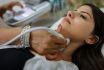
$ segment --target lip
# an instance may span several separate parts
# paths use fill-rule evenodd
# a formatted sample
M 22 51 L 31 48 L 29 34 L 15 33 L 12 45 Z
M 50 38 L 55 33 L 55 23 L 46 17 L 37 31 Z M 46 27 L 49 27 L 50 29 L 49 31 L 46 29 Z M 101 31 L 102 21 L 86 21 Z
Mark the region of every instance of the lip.
M 70 20 L 66 17 L 65 16 L 63 20 L 70 24 Z
M 57 30 L 59 33 L 61 31 L 62 27 L 61 23 L 60 25 L 59 23 Z

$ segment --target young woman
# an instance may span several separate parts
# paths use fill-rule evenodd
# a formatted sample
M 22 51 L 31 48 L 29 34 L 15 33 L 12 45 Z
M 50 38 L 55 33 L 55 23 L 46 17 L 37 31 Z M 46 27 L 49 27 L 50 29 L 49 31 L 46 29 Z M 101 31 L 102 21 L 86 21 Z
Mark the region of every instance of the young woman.
M 103 43 L 104 43 L 104 13 L 98 8 L 91 4 L 85 4 L 79 7 L 75 10 L 73 11 L 69 11 L 66 17 L 64 17 L 64 18 L 58 27 L 58 29 L 56 31 L 60 32 L 63 36 L 70 39 L 70 44 L 66 47 L 68 48 L 65 48 L 63 52 L 55 53 L 59 55 L 53 60 L 63 60 L 67 61 L 72 62 L 78 66 L 79 70 L 103 70 L 104 68 L 104 59 L 101 51 Z M 28 68 L 25 70 L 29 70 L 29 67 L 32 70 L 36 69 L 35 68 L 36 59 L 31 59 L 33 60 L 29 60 L 26 65 L 25 68 Z M 31 64 L 34 64 L 32 67 Z M 51 57 L 45 56 L 49 58 Z M 36 49 L 36 47 L 33 48 Z
M 61 31 L 59 32 L 65 36 L 66 37 L 71 39 L 69 40 L 71 40 L 69 45 L 64 51 L 64 53 L 63 51 L 60 59 L 62 59 L 62 56 L 64 60 L 66 60 L 70 61 L 74 63 L 78 66 L 79 70 L 103 70 L 104 68 L 104 60 L 103 56 L 104 57 L 101 52 L 102 46 L 104 42 L 104 13 L 98 9 L 98 8 L 91 4 L 85 4 L 81 6 L 80 7 L 73 11 L 69 11 L 67 15 L 64 19 L 59 26 L 58 31 Z
M 45 55 L 48 59 L 52 58 L 54 60 L 63 60 L 75 63 L 78 66 L 79 70 L 103 70 L 104 68 L 104 61 L 103 56 L 101 52 L 101 49 L 104 42 L 104 23 L 103 16 L 104 18 L 104 13 L 98 9 L 98 8 L 93 5 L 89 4 L 85 4 L 81 6 L 80 7 L 73 11 L 69 11 L 66 17 L 64 17 L 64 18 L 60 24 L 57 30 L 56 31 L 60 32 L 63 36 L 70 39 L 71 40 L 69 45 L 65 48 L 63 52 L 53 53 L 58 55 L 53 57 L 55 58 L 53 58 L 49 56 Z M 32 47 L 31 51 L 33 54 L 34 52 L 34 50 L 32 50 L 33 49 L 35 49 L 35 53 L 36 52 L 40 52 L 41 47 L 35 47 L 37 46 L 32 44 L 34 43 L 35 45 L 35 40 L 36 38 L 32 35 L 34 34 L 32 31 L 31 35 L 32 39 L 31 40 L 31 47 Z M 31 68 L 33 69 L 35 65 L 36 66 L 34 62 L 33 68 L 32 66 Z

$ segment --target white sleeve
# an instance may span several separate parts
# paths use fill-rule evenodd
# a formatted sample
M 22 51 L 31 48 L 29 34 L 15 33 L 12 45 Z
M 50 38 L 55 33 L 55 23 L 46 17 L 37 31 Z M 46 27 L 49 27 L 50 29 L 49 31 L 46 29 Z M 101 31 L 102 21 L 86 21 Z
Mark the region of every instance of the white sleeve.
M 46 58 L 42 56 L 37 56 L 33 57 L 33 58 L 28 60 L 25 65 L 24 68 L 24 70 L 78 70 L 78 67 L 74 64 L 73 63 L 61 60 L 62 61 L 50 61 L 46 60 Z

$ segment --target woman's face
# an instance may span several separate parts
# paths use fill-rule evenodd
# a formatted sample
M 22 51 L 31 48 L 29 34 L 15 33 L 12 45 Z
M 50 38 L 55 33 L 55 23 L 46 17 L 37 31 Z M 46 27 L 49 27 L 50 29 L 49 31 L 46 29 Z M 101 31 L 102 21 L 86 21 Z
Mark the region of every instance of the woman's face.
M 73 11 L 70 11 L 68 12 L 66 17 L 64 17 L 64 18 L 58 28 L 58 29 L 60 32 L 62 34 L 66 37 L 70 38 L 72 41 L 83 41 L 89 37 L 93 31 L 94 27 L 94 21 L 92 11 L 90 7 L 86 5 L 82 6 L 77 9 Z

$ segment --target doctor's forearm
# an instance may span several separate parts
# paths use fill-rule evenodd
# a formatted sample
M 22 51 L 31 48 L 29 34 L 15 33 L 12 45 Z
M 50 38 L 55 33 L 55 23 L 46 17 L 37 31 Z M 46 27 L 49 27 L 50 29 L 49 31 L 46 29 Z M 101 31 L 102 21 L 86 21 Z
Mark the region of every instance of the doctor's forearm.
M 0 28 L 0 44 L 2 44 L 8 41 L 16 36 L 21 33 L 22 29 L 23 28 L 8 28 L 10 29 L 6 28 Z M 16 42 L 16 43 L 20 43 L 18 39 Z

